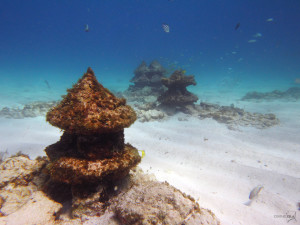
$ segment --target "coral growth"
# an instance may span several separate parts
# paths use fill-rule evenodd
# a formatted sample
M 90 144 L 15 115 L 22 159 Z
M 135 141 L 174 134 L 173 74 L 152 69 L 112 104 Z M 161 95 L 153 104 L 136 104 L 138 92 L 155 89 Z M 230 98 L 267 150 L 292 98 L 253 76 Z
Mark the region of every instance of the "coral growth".
M 141 159 L 136 149 L 132 146 L 128 144 L 124 144 L 124 128 L 129 127 L 136 119 L 136 114 L 132 108 L 126 104 L 126 100 L 117 98 L 107 89 L 102 86 L 97 80 L 91 68 L 89 68 L 83 76 L 73 87 L 59 104 L 48 112 L 46 117 L 47 121 L 53 125 L 65 130 L 59 142 L 49 146 L 45 150 L 51 162 L 48 168 L 52 178 L 54 180 L 71 184 L 80 184 L 84 182 L 96 183 L 104 179 L 118 179 L 127 175 L 130 169 L 138 164 Z
M 275 90 L 271 92 L 261 93 L 263 92 L 249 92 L 240 100 L 247 101 L 251 100 L 260 101 L 264 100 L 266 101 L 271 100 L 282 99 L 290 101 L 295 101 L 300 99 L 300 87 L 292 87 L 285 91 L 283 91 Z
M 171 78 L 162 78 L 162 83 L 169 89 L 164 93 L 158 97 L 158 101 L 163 105 L 174 107 L 178 106 L 179 108 L 180 106 L 193 105 L 198 99 L 198 97 L 187 90 L 186 87 L 190 85 L 196 85 L 196 83 L 193 75 L 188 75 L 190 76 L 185 75 L 183 71 L 179 70 L 177 70 L 169 77 Z
M 26 104 L 25 104 L 23 108 L 18 108 L 20 107 L 13 108 L 5 107 L 0 110 L 0 117 L 11 118 L 16 119 L 20 119 L 28 117 L 30 117 L 45 116 L 48 111 L 58 103 L 56 101 L 42 102 L 38 101 L 40 102 L 34 102 Z
M 234 130 L 239 129 L 240 126 L 252 126 L 259 129 L 263 129 L 271 127 L 279 124 L 280 122 L 278 118 L 274 114 L 270 113 L 266 114 L 248 112 L 243 109 L 236 107 L 232 104 L 229 106 L 222 106 L 215 104 L 205 102 L 201 102 L 199 105 L 195 105 L 195 107 L 187 106 L 184 113 L 199 117 L 200 119 L 211 118 L 219 122 L 220 123 L 224 123 L 230 129 Z
M 166 70 L 163 68 L 159 62 L 154 60 L 147 68 L 147 64 L 143 61 L 140 65 L 134 72 L 135 76 L 129 81 L 135 84 L 134 85 L 138 87 L 153 86 L 161 86 L 161 78 L 166 74 Z
M 86 134 L 104 133 L 120 131 L 129 126 L 136 120 L 136 115 L 134 111 L 131 107 L 126 105 L 126 100 L 115 97 L 109 90 L 105 88 L 97 81 L 93 71 L 90 67 L 83 76 L 73 87 L 74 88 L 68 90 L 68 93 L 58 106 L 54 108 L 47 113 L 47 121 L 51 124 L 65 130 L 69 133 Z
M 134 77 L 129 81 L 135 84 L 134 85 L 130 85 L 128 89 L 124 93 L 125 97 L 131 101 L 147 102 L 151 102 L 156 101 L 157 96 L 159 96 L 164 90 L 161 80 L 166 73 L 166 71 L 159 62 L 154 60 L 149 66 L 143 61 L 134 72 Z

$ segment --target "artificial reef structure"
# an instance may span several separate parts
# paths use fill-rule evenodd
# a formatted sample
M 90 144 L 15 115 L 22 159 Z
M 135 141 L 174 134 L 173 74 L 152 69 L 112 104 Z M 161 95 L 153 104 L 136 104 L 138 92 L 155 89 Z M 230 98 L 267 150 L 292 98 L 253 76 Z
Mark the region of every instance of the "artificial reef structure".
M 129 173 L 130 169 L 136 166 L 141 160 L 138 150 L 129 144 L 124 144 L 124 129 L 130 126 L 136 119 L 136 114 L 132 108 L 126 104 L 126 100 L 118 98 L 107 89 L 102 86 L 97 80 L 92 69 L 88 68 L 87 72 L 83 76 L 72 88 L 67 90 L 67 94 L 58 105 L 50 110 L 46 116 L 46 120 L 51 124 L 63 130 L 63 134 L 58 142 L 49 146 L 45 149 L 46 153 L 50 160 L 48 167 L 51 178 L 56 181 L 74 185 L 79 185 L 85 183 L 97 183 L 106 180 L 113 181 L 124 177 Z
M 161 81 L 162 78 L 166 75 L 167 71 L 157 60 L 153 60 L 148 67 L 144 60 L 134 71 L 134 77 L 130 81 L 134 85 L 130 85 L 128 89 L 124 93 L 125 96 L 129 101 L 148 102 L 155 101 L 158 96 L 163 93 L 165 89 Z
M 184 71 L 182 70 L 177 70 L 168 78 L 162 78 L 162 84 L 166 86 L 168 90 L 159 96 L 157 100 L 162 105 L 168 107 L 184 107 L 188 105 L 193 105 L 196 101 L 197 103 L 198 98 L 196 95 L 190 92 L 185 88 L 190 85 L 196 85 L 196 82 L 194 78 L 194 75 L 185 75 Z

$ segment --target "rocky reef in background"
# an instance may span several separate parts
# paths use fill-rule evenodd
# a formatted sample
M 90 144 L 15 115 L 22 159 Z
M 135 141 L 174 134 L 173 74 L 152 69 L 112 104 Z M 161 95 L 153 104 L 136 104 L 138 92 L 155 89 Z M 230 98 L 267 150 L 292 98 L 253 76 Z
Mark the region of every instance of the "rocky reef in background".
M 16 107 L 14 108 L 5 107 L 0 110 L 0 117 L 16 119 L 22 119 L 28 117 L 34 117 L 41 116 L 45 116 L 48 111 L 53 107 L 58 104 L 58 101 L 53 101 L 45 102 L 37 101 L 39 102 L 34 102 L 26 104 L 25 104 L 23 108 Z
M 279 124 L 279 120 L 274 114 L 270 113 L 266 114 L 258 113 L 253 113 L 247 112 L 243 109 L 236 107 L 232 104 L 231 106 L 221 106 L 217 104 L 214 104 L 202 102 L 196 108 L 196 114 L 200 119 L 211 118 L 221 123 L 224 123 L 229 129 L 234 130 L 241 126 L 243 127 L 250 126 L 260 129 L 268 128 Z M 191 113 L 193 113 L 194 109 L 191 109 Z
M 134 77 L 129 81 L 134 84 L 129 86 L 127 90 L 123 92 L 124 97 L 129 101 L 145 102 L 149 102 L 156 101 L 156 99 L 164 90 L 161 80 L 167 72 L 158 61 L 155 60 L 150 63 L 149 67 L 144 61 L 136 68 L 134 72 Z
M 246 127 L 250 126 L 254 127 L 258 129 L 265 129 L 274 126 L 278 125 L 280 122 L 276 115 L 271 113 L 264 114 L 260 113 L 255 113 L 248 112 L 243 109 L 234 106 L 233 104 L 229 106 L 221 106 L 221 105 L 204 102 L 199 103 L 201 104 L 187 105 L 181 108 L 181 112 L 183 112 L 186 116 L 177 118 L 180 121 L 186 121 L 190 116 L 202 119 L 210 118 L 215 120 L 226 125 L 230 130 L 236 130 L 240 127 Z M 148 104 L 136 105 L 135 106 L 139 121 L 144 122 L 156 121 L 165 120 L 174 115 L 170 110 L 165 110 L 160 107 L 156 104 L 152 103 L 146 103 Z
M 165 86 L 169 89 L 168 90 L 160 95 L 157 100 L 161 105 L 162 106 L 168 108 L 179 108 L 184 107 L 188 105 L 192 106 L 196 101 L 197 103 L 198 97 L 194 94 L 192 93 L 187 90 L 187 86 L 194 85 L 196 85 L 196 82 L 194 78 L 194 75 L 185 75 L 183 71 L 181 70 L 177 70 L 168 78 L 162 78 L 162 82 L 164 86 Z
M 209 225 L 218 225 L 220 222 L 211 211 L 203 208 L 190 196 L 183 193 L 166 182 L 158 182 L 153 175 L 149 175 L 145 174 L 139 169 L 132 170 L 127 176 L 107 188 L 103 188 L 108 184 L 99 185 L 95 190 L 90 190 L 88 184 L 81 194 L 81 198 L 74 198 L 74 189 L 72 190 L 65 185 L 57 183 L 54 185 L 47 171 L 49 163 L 48 159 L 44 157 L 31 160 L 25 155 L 11 156 L 0 164 L 0 223 L 7 224 L 58 224 L 72 224 L 76 225 L 85 224 L 100 224 L 121 225 L 142 224 L 140 225 L 157 224 L 179 224 L 196 225 L 200 224 Z M 85 201 L 81 200 L 84 196 Z M 76 208 L 72 207 L 77 204 Z
M 255 92 L 257 91 L 247 93 L 246 95 L 241 98 L 241 100 L 246 101 L 267 101 L 280 99 L 290 101 L 296 101 L 300 99 L 300 87 L 292 87 L 285 91 L 283 91 L 275 90 L 271 92 L 264 92 L 266 93 L 260 92 Z

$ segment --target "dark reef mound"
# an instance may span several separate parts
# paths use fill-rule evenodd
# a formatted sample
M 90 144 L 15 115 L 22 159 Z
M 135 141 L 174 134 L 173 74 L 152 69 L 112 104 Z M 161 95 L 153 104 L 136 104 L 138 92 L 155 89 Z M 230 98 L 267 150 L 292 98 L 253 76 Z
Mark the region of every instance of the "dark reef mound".
M 45 150 L 51 162 L 48 167 L 52 178 L 54 180 L 71 184 L 80 184 L 85 182 L 92 183 L 96 183 L 104 179 L 119 179 L 127 175 L 130 169 L 137 165 L 141 159 L 136 149 L 129 144 L 124 144 L 124 128 L 129 127 L 136 119 L 136 114 L 132 108 L 126 104 L 126 100 L 115 97 L 109 90 L 105 88 L 97 81 L 93 71 L 89 68 L 83 76 L 73 87 L 59 104 L 48 112 L 46 118 L 49 123 L 60 128 L 65 131 L 60 140 L 60 141 L 47 147 Z
M 152 61 L 148 68 L 144 60 L 134 72 L 134 77 L 129 81 L 135 84 L 133 86 L 142 88 L 146 86 L 155 87 L 160 87 L 161 85 L 161 78 L 165 75 L 166 71 L 161 65 L 159 62 L 154 60 L 155 61 Z
M 292 87 L 285 91 L 283 91 L 275 90 L 271 92 L 264 92 L 266 93 L 258 92 L 250 92 L 243 96 L 241 100 L 246 101 L 266 101 L 279 99 L 291 101 L 295 101 L 300 99 L 300 87 Z
M 160 80 L 166 75 L 166 71 L 158 61 L 154 60 L 148 67 L 144 61 L 136 68 L 134 72 L 134 77 L 129 81 L 135 84 L 129 86 L 129 88 L 123 93 L 128 100 L 132 101 L 147 102 L 156 101 L 157 96 L 163 92 L 164 88 Z
M 186 89 L 188 85 L 196 85 L 196 83 L 193 75 L 185 75 L 183 71 L 179 70 L 177 70 L 168 78 L 162 78 L 162 82 L 168 89 L 166 92 L 159 96 L 157 100 L 161 103 L 161 105 L 173 108 L 178 107 L 183 107 L 189 105 L 193 105 L 198 99 L 198 97 Z

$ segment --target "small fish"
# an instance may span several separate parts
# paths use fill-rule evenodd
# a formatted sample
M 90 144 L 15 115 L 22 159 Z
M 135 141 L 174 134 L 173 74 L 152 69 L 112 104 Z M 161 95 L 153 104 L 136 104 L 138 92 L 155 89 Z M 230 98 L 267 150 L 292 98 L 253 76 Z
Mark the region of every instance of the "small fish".
M 244 204 L 248 206 L 250 206 L 252 204 L 253 200 L 257 198 L 259 193 L 260 193 L 263 188 L 263 186 L 259 185 L 256 187 L 250 192 L 249 197 L 250 200 L 245 203 Z
M 262 37 L 262 34 L 261 33 L 257 33 L 253 35 L 253 37 L 258 38 L 258 37 Z
M 249 198 L 251 200 L 255 199 L 263 188 L 263 186 L 259 185 L 253 189 L 250 193 Z
M 273 22 L 275 20 L 272 18 L 268 18 L 267 20 L 266 18 L 266 22 Z
M 145 151 L 143 150 L 137 150 L 141 152 L 141 158 L 143 159 L 145 156 Z
M 163 23 L 162 26 L 162 27 L 164 31 L 164 32 L 169 33 L 170 32 L 170 28 L 168 24 Z
M 181 73 L 184 74 L 186 74 L 186 70 L 182 69 L 181 68 Z
M 89 25 L 87 23 L 85 26 L 85 32 L 89 32 Z
M 48 89 L 52 89 L 51 88 L 48 81 L 46 80 L 44 80 L 46 85 L 48 88 Z
M 238 30 L 240 26 L 240 22 L 238 22 L 235 27 L 235 30 Z
M 258 40 L 252 39 L 247 41 L 249 42 L 247 43 L 254 43 Z

